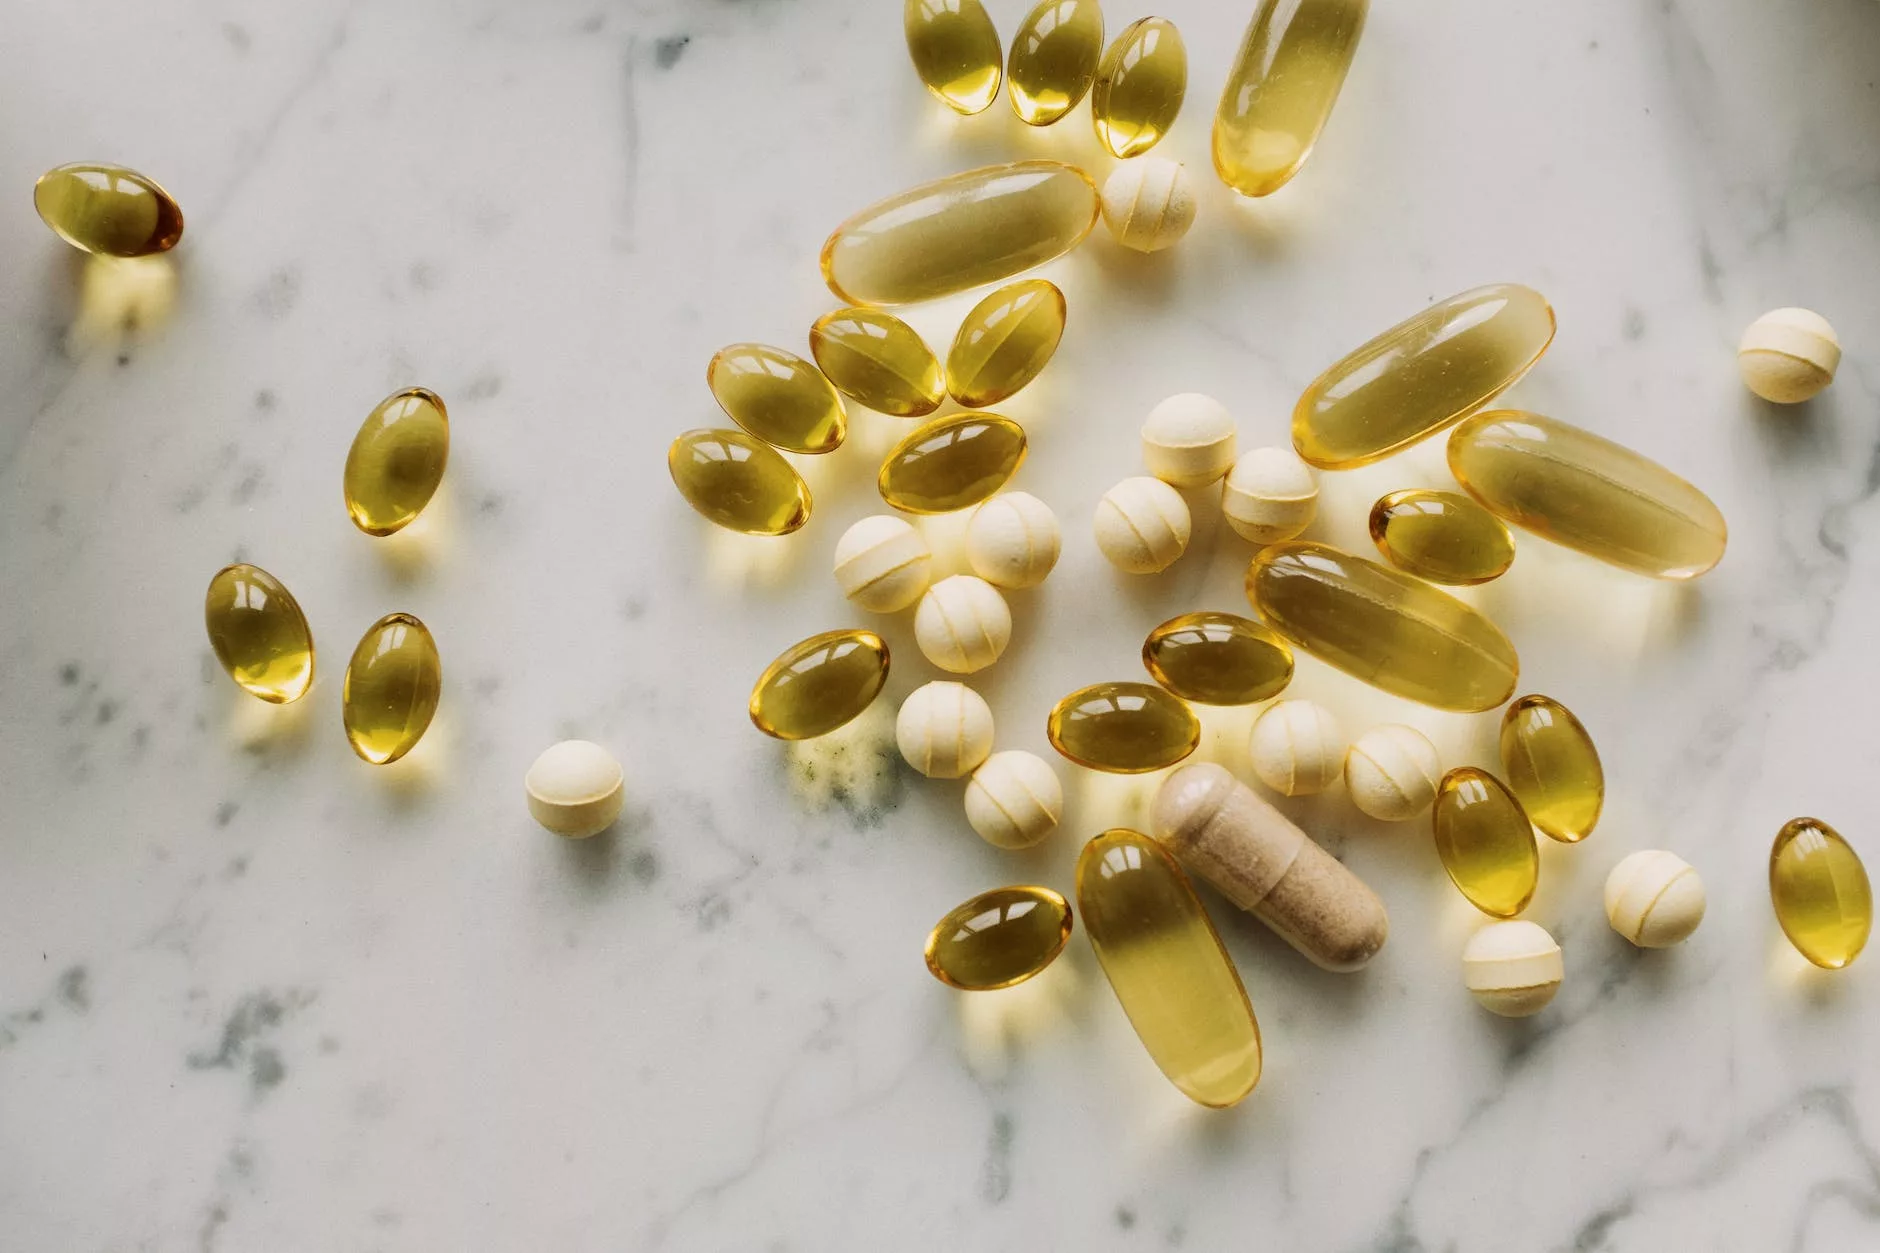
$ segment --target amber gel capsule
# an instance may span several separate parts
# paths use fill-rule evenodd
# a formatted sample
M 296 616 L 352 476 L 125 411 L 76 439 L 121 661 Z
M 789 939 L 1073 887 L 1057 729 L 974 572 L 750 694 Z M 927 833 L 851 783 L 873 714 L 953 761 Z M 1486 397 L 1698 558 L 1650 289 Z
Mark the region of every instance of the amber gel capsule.
M 1189 756 L 1199 744 L 1200 722 L 1183 701 L 1156 685 L 1132 682 L 1108 682 L 1086 686 L 1061 699 L 1048 716 L 1047 735 L 1053 746 L 1069 760 L 1093 769 L 1114 773 L 1143 773 L 1165 768 Z
M 708 364 L 707 381 L 720 406 L 741 428 L 783 450 L 807 454 L 828 453 L 840 445 L 846 435 L 846 415 L 835 389 L 816 366 L 787 351 L 759 344 L 739 343 L 720 350 Z
M 1285 640 L 1261 623 L 1236 615 L 1217 612 L 1192 612 L 1169 620 L 1152 629 L 1142 649 L 1144 665 L 1157 682 L 1182 699 L 1208 705 L 1243 705 L 1265 700 L 1285 689 L 1294 673 L 1294 657 Z
M 1475 907 L 1497 918 L 1512 918 L 1521 912 L 1531 900 L 1538 881 L 1539 857 L 1532 827 L 1520 804 L 1499 780 L 1474 766 L 1450 770 L 1441 782 L 1432 811 L 1434 837 L 1440 860 L 1455 885 Z
M 1026 438 L 1019 424 L 996 414 L 968 413 L 937 419 L 913 431 L 889 451 L 878 474 L 878 490 L 884 501 L 897 509 L 914 514 L 936 514 L 963 510 L 992 496 L 1012 477 L 1026 456 Z
M 1506 572 L 1514 558 L 1513 540 L 1504 524 L 1471 498 L 1456 493 L 1421 489 L 1408 489 L 1386 494 L 1375 503 L 1369 515 L 1369 533 L 1386 560 L 1396 568 L 1430 581 L 1452 585 L 1470 585 L 1488 582 Z
M 1500 734 L 1500 753 L 1508 784 L 1535 827 L 1557 841 L 1572 843 L 1585 838 L 1595 827 L 1603 807 L 1604 781 L 1602 765 L 1593 741 L 1579 720 L 1564 705 L 1544 695 L 1531 694 L 1514 701 L 1504 713 Z
M 301 698 L 312 684 L 315 660 L 314 643 L 305 617 L 294 597 L 281 582 L 257 566 L 241 563 L 225 567 L 212 578 L 205 600 L 205 620 L 212 648 L 229 677 L 244 690 L 266 702 L 282 705 Z
M 1012 109 L 1023 122 L 1036 126 L 1051 125 L 1070 111 L 1091 88 L 1103 49 L 1103 20 L 1098 0 L 1041 0 L 1024 19 L 1011 43 L 1005 72 Z
M 999 37 L 980 0 L 904 0 L 904 26 L 908 48 L 919 77 L 932 94 L 960 114 L 971 115 L 986 109 L 997 96 L 1000 87 L 1002 57 Z
M 861 628 L 823 632 L 791 646 L 766 668 L 755 685 L 748 704 L 751 720 L 759 730 L 778 739 L 801 740 L 828 734 L 860 715 L 875 699 L 888 677 L 890 658 L 886 643 L 876 634 Z
M 1242 983 L 1186 875 L 1162 845 L 1135 830 L 1113 829 L 1091 840 L 1080 853 L 1075 874 L 1077 907 L 1098 960 L 1139 1038 L 1163 1074 L 1185 1095 L 1202 1105 L 1218 1108 L 1234 1105 L 1254 1090 L 1261 1073 L 1261 1042 L 1256 1021 Z
M 414 387 L 399 391 L 378 404 L 363 423 L 349 451 L 343 478 L 344 496 L 349 516 L 363 533 L 379 537 L 391 535 L 412 522 L 434 496 L 445 471 L 449 446 L 449 425 L 444 401 L 428 389 Z
M 1873 904 L 1870 881 L 1858 855 L 1836 830 L 1820 820 L 1803 817 L 1786 823 L 1774 841 L 1770 862 L 1770 890 L 1775 913 L 1786 936 L 1810 963 L 1829 969 L 1840 969 L 1854 961 L 1866 944 L 1872 927 Z
M 1187 60 L 1184 44 L 1174 23 L 1159 17 L 1146 17 L 1131 24 L 1120 33 L 1101 59 L 1091 97 L 1093 122 L 1100 141 L 1116 157 L 1129 158 L 1147 151 L 1161 140 L 1173 124 L 1183 103 L 1187 80 Z
M 168 251 L 178 243 L 184 227 L 182 212 L 173 198 L 152 179 L 122 166 L 80 163 L 57 167 L 40 176 L 34 187 L 34 206 L 44 222 L 67 243 L 90 253 L 123 258 L 147 256 Z
M 1021 390 L 1042 371 L 1058 348 L 1066 323 L 1066 302 L 1060 289 L 1045 279 L 1022 280 L 998 289 L 979 302 L 964 318 L 947 359 L 949 393 L 963 406 L 977 409 L 1000 402 Z
M 811 328 L 809 338 L 813 356 L 828 381 L 844 394 L 874 411 L 902 417 L 926 416 L 938 408 L 946 394 L 946 379 L 941 363 L 917 332 L 903 321 L 879 310 L 853 306 L 824 314 Z
M 673 441 L 668 453 L 669 471 L 681 494 L 698 512 L 716 524 L 741 533 L 776 536 L 799 530 L 810 517 L 811 497 L 807 486 L 794 468 L 772 448 L 742 431 L 700 429 L 683 433 Z
M 441 695 L 441 662 L 432 634 L 420 620 L 407 613 L 392 613 L 372 625 L 358 644 L 348 665 L 342 693 L 342 715 L 348 739 L 357 755 L 371 764 L 384 765 L 396 761 L 414 748 L 432 721 Z
M 1013 886 L 981 893 L 949 911 L 930 932 L 925 948 L 926 965 L 935 978 L 949 986 L 968 991 L 993 990 L 1012 986 L 1036 976 L 1060 954 L 1072 930 L 1072 912 L 1064 897 L 1050 889 L 1034 886 Z
M 1269 195 L 1290 180 L 1305 163 L 1329 117 L 1354 56 L 1368 9 L 1367 0 L 1263 0 L 1249 25 L 1223 91 L 1213 127 L 1212 150 L 1214 165 L 1223 182 L 1245 196 Z

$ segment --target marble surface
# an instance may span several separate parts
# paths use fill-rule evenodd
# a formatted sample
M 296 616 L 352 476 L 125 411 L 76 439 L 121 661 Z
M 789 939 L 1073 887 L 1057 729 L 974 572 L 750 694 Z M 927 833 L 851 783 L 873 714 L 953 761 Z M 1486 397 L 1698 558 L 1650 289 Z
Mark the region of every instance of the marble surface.
M 1798 812 L 1835 822 L 1880 866 L 1871 806 L 1880 483 L 1880 6 L 1868 0 L 1381 4 L 1314 162 L 1269 202 L 1237 205 L 1207 170 L 1208 119 L 1247 6 L 1170 0 L 1192 49 L 1192 97 L 1165 149 L 1202 177 L 1201 221 L 1179 250 L 1141 259 L 1098 236 L 1046 271 L 1068 294 L 1071 329 L 1047 374 L 1007 407 L 1034 438 L 1020 481 L 1066 520 L 1065 558 L 1042 590 L 1014 596 L 1015 644 L 981 680 L 1006 746 L 1042 750 L 1049 703 L 1080 683 L 1136 675 L 1142 634 L 1176 611 L 1237 607 L 1248 552 L 1198 494 L 1195 544 L 1166 576 L 1130 581 L 1101 563 L 1087 525 L 1100 492 L 1137 469 L 1136 426 L 1165 393 L 1205 390 L 1235 410 L 1245 446 L 1280 441 L 1297 391 L 1335 356 L 1430 300 L 1486 281 L 1527 281 L 1556 302 L 1560 336 L 1512 399 L 1623 440 L 1704 486 L 1733 527 L 1723 566 L 1688 589 L 1648 584 L 1525 539 L 1512 574 L 1477 594 L 1521 648 L 1524 685 L 1567 701 L 1599 737 L 1613 785 L 1606 818 L 1587 845 L 1548 848 L 1533 917 L 1563 941 L 1568 981 L 1550 1011 L 1524 1024 L 1490 1019 L 1460 989 L 1457 953 L 1479 920 L 1444 881 L 1424 827 L 1367 823 L 1340 794 L 1285 806 L 1387 898 L 1393 938 L 1364 974 L 1325 975 L 1209 895 L 1265 1029 L 1266 1077 L 1231 1113 L 1190 1107 L 1141 1051 L 1080 935 L 1048 975 L 1007 995 L 962 997 L 926 977 L 919 950 L 931 921 L 977 889 L 1028 879 L 1067 889 L 1077 846 L 1103 826 L 1139 821 L 1148 785 L 1064 770 L 1067 829 L 1029 855 L 985 847 L 962 822 L 959 787 L 908 773 L 887 735 L 893 701 L 932 675 L 897 618 L 889 699 L 848 734 L 796 753 L 752 732 L 742 706 L 757 670 L 796 637 L 856 621 L 827 572 L 836 536 L 871 506 L 873 459 L 903 427 L 860 413 L 851 445 L 811 469 L 819 513 L 781 545 L 713 534 L 672 492 L 661 457 L 675 432 L 717 422 L 702 370 L 717 346 L 749 338 L 795 347 L 830 301 L 814 258 L 834 222 L 905 184 L 988 161 L 1057 154 L 1103 171 L 1086 118 L 1026 133 L 1004 107 L 962 122 L 925 97 L 907 65 L 893 3 L 779 2 L 18 4 L 0 48 L 0 383 L 0 1247 L 9 1250 L 676 1249 L 1259 1247 L 1356 1251 L 1880 1248 L 1880 958 L 1829 977 L 1785 948 L 1765 897 L 1767 843 Z M 189 216 L 173 267 L 94 271 L 35 221 L 27 188 L 44 167 L 79 159 L 123 160 L 167 182 Z M 368 541 L 343 516 L 338 473 L 354 428 L 381 395 L 414 382 L 444 394 L 456 429 L 445 495 L 406 536 Z M 264 564 L 298 593 L 322 647 L 318 686 L 296 707 L 262 708 L 218 673 L 200 624 L 207 577 L 235 557 Z M 377 771 L 352 758 L 338 726 L 339 673 L 360 631 L 395 608 L 431 624 L 447 666 L 443 712 L 409 760 Z M 1710 919 L 1683 949 L 1641 956 L 1608 931 L 1597 898 L 1606 869 L 1636 847 L 1676 849 L 1709 881 Z M 1734 339 L 1758 312 L 1791 303 L 1825 312 L 1848 346 L 1839 382 L 1804 410 L 1764 407 L 1735 380 Z M 600 840 L 563 844 L 531 824 L 519 782 L 536 751 L 569 734 L 608 743 L 626 762 L 628 814 Z M 1491 761 L 1494 718 L 1434 715 L 1302 661 L 1295 691 L 1329 703 L 1352 728 L 1409 719 L 1459 761 Z M 1444 477 L 1434 444 L 1325 483 L 1320 538 L 1357 546 L 1372 497 Z M 1246 714 L 1209 717 L 1206 754 L 1243 767 Z M 941 342 L 967 301 L 912 313 Z M 1026 6 L 990 0 L 1007 33 Z

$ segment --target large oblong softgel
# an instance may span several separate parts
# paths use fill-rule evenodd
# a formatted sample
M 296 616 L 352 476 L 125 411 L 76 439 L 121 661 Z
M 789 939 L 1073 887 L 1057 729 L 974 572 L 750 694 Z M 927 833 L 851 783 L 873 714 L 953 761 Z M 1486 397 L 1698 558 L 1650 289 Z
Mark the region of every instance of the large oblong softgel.
M 432 498 L 441 483 L 448 459 L 449 427 L 446 407 L 439 395 L 419 386 L 398 391 L 379 403 L 366 418 L 349 449 L 343 476 L 343 492 L 348 514 L 360 530 L 377 538 L 394 534 L 415 519 Z
M 924 954 L 929 971 L 940 981 L 959 990 L 976 991 L 1003 989 L 1032 978 L 1058 957 L 1072 930 L 1072 911 L 1062 895 L 1045 887 L 1012 886 L 981 893 L 949 911 L 930 932 Z
M 1103 51 L 1103 20 L 1099 0 L 1041 0 L 1025 18 L 1012 39 L 1008 55 L 1006 77 L 1012 108 L 1021 121 L 1034 126 L 1051 125 L 1071 110 L 1090 89 Z
M 1473 766 L 1451 769 L 1442 780 L 1432 808 L 1432 827 L 1438 855 L 1452 882 L 1475 907 L 1496 918 L 1512 918 L 1530 903 L 1538 881 L 1539 857 L 1532 826 L 1515 796 L 1494 776 Z
M 1042 371 L 1056 351 L 1066 324 L 1066 303 L 1062 292 L 1048 280 L 1028 279 L 999 288 L 980 301 L 964 318 L 950 350 L 946 368 L 950 394 L 963 407 L 980 408 L 997 403 L 1020 391 Z
M 441 696 L 441 663 L 433 637 L 422 621 L 407 613 L 391 613 L 367 630 L 349 661 L 342 693 L 342 713 L 347 736 L 356 754 L 370 764 L 383 765 L 396 761 L 414 748 L 432 721 Z
M 1001 79 L 1002 54 L 998 34 L 980 0 L 904 0 L 904 30 L 910 56 L 923 83 L 934 96 L 962 115 L 972 115 L 984 110 L 997 98 Z
M 103 164 L 76 163 L 57 167 L 40 176 L 34 187 L 34 206 L 46 225 L 68 243 L 89 253 L 122 258 L 141 257 L 169 251 L 180 239 L 184 226 L 182 212 L 173 198 L 153 180 L 125 167 Z
M 754 686 L 748 705 L 750 720 L 761 731 L 778 739 L 803 740 L 830 733 L 858 716 L 871 704 L 887 680 L 890 663 L 889 649 L 880 636 L 863 628 L 823 632 L 791 646 L 767 667 Z
M 1773 844 L 1769 866 L 1770 891 L 1775 914 L 1787 938 L 1812 964 L 1829 970 L 1848 966 L 1862 951 L 1871 933 L 1873 909 L 1871 883 L 1857 853 L 1836 830 L 1821 820 L 1803 817 L 1783 825 Z
M 212 648 L 229 677 L 241 688 L 267 703 L 284 704 L 301 698 L 312 684 L 315 660 L 314 643 L 304 614 L 292 594 L 278 579 L 258 567 L 239 562 L 221 569 L 212 579 L 205 598 L 205 621 Z
M 939 514 L 965 509 L 989 498 L 1007 483 L 1025 458 L 1027 442 L 1023 429 L 1014 421 L 992 413 L 964 413 L 937 419 L 911 432 L 889 451 L 878 474 L 878 490 L 884 501 L 900 511 L 918 514 Z
M 700 429 L 681 433 L 668 448 L 669 472 L 682 495 L 700 514 L 721 527 L 747 534 L 777 536 L 797 531 L 809 520 L 812 501 L 809 489 L 793 466 L 770 446 L 740 430 Z
M 1263 0 L 1249 25 L 1222 94 L 1213 127 L 1212 154 L 1216 172 L 1229 187 L 1248 197 L 1265 196 L 1287 183 L 1307 160 L 1335 103 L 1355 53 L 1368 8 L 1368 0 Z

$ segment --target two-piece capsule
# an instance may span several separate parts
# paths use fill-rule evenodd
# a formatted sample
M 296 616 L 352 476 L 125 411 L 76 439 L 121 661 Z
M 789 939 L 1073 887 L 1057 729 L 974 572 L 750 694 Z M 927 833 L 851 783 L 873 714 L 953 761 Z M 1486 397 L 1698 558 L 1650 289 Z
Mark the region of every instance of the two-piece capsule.
M 1067 759 L 1090 768 L 1111 773 L 1143 773 L 1164 768 L 1185 759 L 1199 745 L 1200 724 L 1185 702 L 1159 686 L 1135 682 L 1105 682 L 1081 688 L 1058 701 L 1048 717 L 1047 734 L 1052 745 Z
M 1013 986 L 1037 975 L 1061 954 L 1073 926 L 1071 907 L 1058 892 L 1038 886 L 1013 886 L 981 893 L 949 911 L 931 930 L 925 946 L 925 961 L 933 976 L 950 987 L 970 991 L 993 990 Z
M 766 443 L 738 430 L 700 429 L 683 433 L 674 440 L 668 452 L 669 471 L 682 496 L 702 515 L 719 526 L 746 534 L 776 536 L 797 531 L 809 520 L 812 502 L 809 489 L 794 467 Z
M 751 721 L 761 732 L 783 740 L 809 739 L 832 732 L 860 715 L 879 694 L 888 677 L 890 658 L 886 643 L 876 633 L 859 628 L 824 632 L 789 647 L 767 667 L 754 686 L 748 705 Z
M 1173 23 L 1161 17 L 1146 17 L 1131 24 L 1121 32 L 1102 56 L 1091 92 L 1092 116 L 1098 138 L 1112 155 L 1122 159 L 1137 156 L 1155 146 L 1171 128 L 1182 106 L 1187 82 L 1187 57 L 1182 37 Z
M 1099 0 L 1042 0 L 1023 20 L 1010 45 L 1006 69 L 1006 80 L 1013 111 L 1027 125 L 1046 126 L 1056 122 L 1072 109 L 1091 88 L 1103 50 L 1103 20 Z
M 827 380 L 845 395 L 872 410 L 900 417 L 922 417 L 935 411 L 946 396 L 946 377 L 940 361 L 916 331 L 903 321 L 879 310 L 853 306 L 825 314 L 812 326 L 809 337 L 812 354 Z
M 1602 764 L 1593 741 L 1575 714 L 1548 696 L 1532 694 L 1513 701 L 1503 716 L 1499 740 L 1500 754 L 1508 785 L 1534 826 L 1555 840 L 1571 844 L 1585 838 L 1595 827 L 1603 807 L 1604 781 Z
M 384 765 L 396 761 L 413 749 L 430 725 L 441 697 L 441 664 L 436 644 L 426 625 L 408 613 L 391 613 L 380 619 L 364 634 L 347 667 L 342 694 L 342 711 L 345 730 L 356 755 L 371 764 Z
M 256 566 L 238 562 L 215 573 L 205 596 L 205 623 L 213 651 L 230 678 L 245 691 L 268 703 L 283 704 L 298 700 L 310 687 L 314 678 L 315 652 L 310 627 L 296 599 L 278 579 Z
M 1354 56 L 1367 12 L 1368 0 L 1263 0 L 1249 25 L 1223 91 L 1213 126 L 1211 156 L 1220 179 L 1240 194 L 1257 197 L 1272 193 L 1291 179 L 1308 158 L 1332 110 Z
M 441 483 L 449 452 L 449 425 L 446 407 L 439 396 L 425 388 L 411 387 L 392 394 L 374 408 L 360 428 L 350 448 L 344 469 L 343 490 L 347 512 L 359 530 L 379 538 L 396 533 L 412 522 L 431 500 Z
M 911 432 L 889 451 L 878 474 L 878 490 L 884 501 L 898 510 L 917 514 L 938 514 L 966 509 L 991 497 L 1011 479 L 1026 455 L 1026 437 L 1020 425 L 997 414 L 967 413 L 936 419 Z
M 1294 654 L 1283 638 L 1262 624 L 1237 615 L 1217 612 L 1196 612 L 1178 616 L 1153 628 L 1141 649 L 1145 667 L 1156 681 L 1183 700 L 1210 705 L 1245 705 L 1265 700 L 1281 692 L 1293 678 Z
M 720 350 L 708 365 L 707 382 L 724 412 L 745 431 L 783 450 L 806 454 L 828 453 L 840 445 L 846 434 L 846 414 L 834 387 L 815 365 L 781 349 L 754 343 L 739 343 Z
M 1474 767 L 1459 767 L 1445 774 L 1432 809 L 1432 823 L 1437 852 L 1448 875 L 1465 897 L 1480 910 L 1497 918 L 1513 918 L 1530 903 L 1538 881 L 1539 855 L 1531 824 L 1518 799 L 1493 775 Z
M 1045 279 L 1022 280 L 1001 288 L 984 298 L 967 314 L 958 331 L 947 360 L 946 372 L 951 396 L 964 407 L 980 408 L 1000 402 L 1021 390 L 1045 368 L 1059 345 L 1066 323 L 1066 303 L 1061 290 Z
M 972 115 L 984 110 L 999 95 L 1002 59 L 999 36 L 980 0 L 904 0 L 904 29 L 911 59 L 922 82 L 934 96 L 962 115 Z
M 175 200 L 155 181 L 126 167 L 80 163 L 57 167 L 40 176 L 34 187 L 34 205 L 45 224 L 66 242 L 89 253 L 120 258 L 143 257 L 165 252 L 177 245 L 183 230 L 183 215 Z
M 1786 936 L 1809 962 L 1829 970 L 1848 966 L 1864 948 L 1872 929 L 1873 905 L 1870 881 L 1858 855 L 1836 830 L 1821 820 L 1803 817 L 1783 825 L 1773 844 L 1769 867 L 1771 900 L 1779 923 Z
M 1408 489 L 1387 494 L 1374 503 L 1368 519 L 1371 537 L 1387 561 L 1396 568 L 1430 581 L 1450 585 L 1472 585 L 1487 582 L 1506 572 L 1514 559 L 1514 544 L 1505 524 L 1471 498 L 1456 493 L 1423 489 Z

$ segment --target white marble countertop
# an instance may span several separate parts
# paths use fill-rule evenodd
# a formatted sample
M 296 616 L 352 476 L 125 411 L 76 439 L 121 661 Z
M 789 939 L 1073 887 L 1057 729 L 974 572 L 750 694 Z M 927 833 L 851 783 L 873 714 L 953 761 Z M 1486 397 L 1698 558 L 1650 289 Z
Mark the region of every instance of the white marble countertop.
M 889 698 L 841 746 L 795 755 L 750 730 L 743 705 L 755 673 L 789 641 L 856 620 L 827 573 L 836 536 L 871 506 L 872 460 L 901 427 L 861 414 L 852 445 L 815 468 L 819 514 L 781 546 L 716 535 L 671 490 L 662 455 L 675 432 L 718 421 L 702 372 L 717 346 L 749 338 L 797 348 L 830 299 L 815 270 L 820 241 L 849 212 L 916 181 L 996 159 L 1057 154 L 1104 171 L 1085 118 L 1027 133 L 1003 106 L 962 122 L 928 99 L 909 70 L 893 3 L 783 2 L 16 5 L 0 55 L 0 655 L 0 1247 L 9 1250 L 685 1249 L 1245 1247 L 1350 1251 L 1880 1248 L 1880 958 L 1826 976 L 1786 949 L 1766 903 L 1766 850 L 1784 819 L 1817 813 L 1880 864 L 1871 800 L 1880 484 L 1880 6 L 1869 0 L 1380 4 L 1316 159 L 1270 201 L 1240 206 L 1207 170 L 1210 111 L 1248 6 L 1169 0 L 1192 51 L 1191 98 L 1165 149 L 1202 175 L 1201 221 L 1177 251 L 1141 259 L 1097 236 L 1046 271 L 1068 294 L 1071 328 L 1050 370 L 1006 409 L 1032 428 L 1020 480 L 1066 520 L 1066 556 L 1042 590 L 1015 596 L 1015 644 L 981 680 L 1007 746 L 1042 750 L 1048 704 L 1079 683 L 1137 675 L 1141 635 L 1176 611 L 1239 607 L 1248 549 L 1204 509 L 1191 553 L 1164 577 L 1130 581 L 1104 566 L 1087 531 L 1096 497 L 1136 468 L 1140 417 L 1166 393 L 1199 389 L 1231 405 L 1245 446 L 1283 441 L 1292 400 L 1331 359 L 1432 299 L 1487 281 L 1529 282 L 1556 303 L 1560 336 L 1512 399 L 1625 441 L 1705 487 L 1733 528 L 1724 565 L 1688 589 L 1646 583 L 1524 539 L 1513 573 L 1478 596 L 1520 646 L 1524 681 L 1580 713 L 1609 762 L 1609 813 L 1587 845 L 1547 848 L 1534 917 L 1563 941 L 1568 981 L 1544 1016 L 1506 1023 L 1469 1003 L 1456 955 L 1478 918 L 1444 881 L 1425 829 L 1363 822 L 1340 794 L 1286 806 L 1387 898 L 1392 941 L 1364 974 L 1328 976 L 1209 894 L 1265 1030 L 1266 1077 L 1231 1113 L 1189 1106 L 1141 1051 L 1080 935 L 1054 970 L 1010 995 L 962 997 L 922 971 L 925 930 L 957 900 L 1006 881 L 1068 882 L 1082 839 L 1139 816 L 1146 785 L 1065 771 L 1067 828 L 1030 855 L 988 848 L 962 822 L 959 786 L 912 776 L 881 734 L 891 702 L 932 676 L 899 618 Z M 167 316 L 145 286 L 131 331 L 29 204 L 40 170 L 83 158 L 124 161 L 165 181 L 189 214 Z M 456 429 L 444 496 L 405 537 L 367 541 L 342 513 L 338 473 L 354 428 L 379 397 L 412 382 L 444 394 Z M 418 752 L 382 771 L 354 760 L 338 727 L 338 675 L 361 630 L 395 608 L 431 624 L 447 667 L 443 711 Z M 200 624 L 208 575 L 242 556 L 296 590 L 323 650 L 320 682 L 298 706 L 264 709 L 218 673 Z M 1608 931 L 1597 898 L 1607 868 L 1642 846 L 1680 851 L 1709 882 L 1710 919 L 1682 949 L 1641 956 Z M 1740 388 L 1732 348 L 1756 313 L 1790 303 L 1826 313 L 1848 348 L 1839 382 L 1806 409 L 1776 412 Z M 576 846 L 533 826 L 519 784 L 533 754 L 568 734 L 601 740 L 623 757 L 632 798 L 616 831 Z M 1458 760 L 1491 761 L 1494 718 L 1431 714 L 1302 660 L 1296 686 L 1359 727 L 1408 718 Z M 1318 536 L 1355 546 L 1376 493 L 1442 479 L 1439 443 L 1326 481 Z M 1246 714 L 1210 717 L 1206 752 L 1234 764 Z M 912 314 L 942 339 L 965 302 Z M 989 0 L 1008 34 L 1026 4 Z

